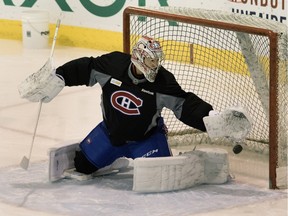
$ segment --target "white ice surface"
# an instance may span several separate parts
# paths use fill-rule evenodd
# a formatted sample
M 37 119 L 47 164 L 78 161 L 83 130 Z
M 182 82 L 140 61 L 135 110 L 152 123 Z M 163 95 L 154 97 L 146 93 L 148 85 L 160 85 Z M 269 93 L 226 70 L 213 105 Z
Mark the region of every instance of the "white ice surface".
M 47 183 L 47 150 L 55 144 L 69 140 L 82 139 L 101 120 L 100 103 L 100 90 L 98 86 L 90 88 L 84 87 L 65 88 L 56 99 L 49 103 L 43 105 L 31 160 L 31 166 L 28 171 L 22 170 L 18 165 L 24 155 L 28 155 L 36 118 L 38 104 L 29 102 L 20 98 L 17 89 L 17 85 L 30 74 L 38 70 L 46 61 L 50 53 L 50 49 L 33 50 L 23 49 L 21 41 L 0 40 L 0 129 L 1 140 L 0 150 L 0 216 L 27 216 L 35 215 L 39 216 L 64 215 L 175 215 L 219 216 L 226 215 L 240 216 L 245 215 L 265 215 L 287 216 L 287 191 L 275 191 L 266 189 L 267 185 L 263 185 L 259 182 L 256 188 L 257 182 L 250 183 L 246 178 L 246 184 L 237 180 L 224 185 L 204 185 L 187 190 L 169 193 L 143 194 L 138 194 L 131 191 L 132 185 L 131 173 L 95 179 L 84 183 L 79 183 L 70 180 L 66 180 L 53 184 Z M 54 57 L 56 67 L 72 59 L 84 56 L 96 56 L 104 52 L 78 48 L 60 47 L 56 46 Z

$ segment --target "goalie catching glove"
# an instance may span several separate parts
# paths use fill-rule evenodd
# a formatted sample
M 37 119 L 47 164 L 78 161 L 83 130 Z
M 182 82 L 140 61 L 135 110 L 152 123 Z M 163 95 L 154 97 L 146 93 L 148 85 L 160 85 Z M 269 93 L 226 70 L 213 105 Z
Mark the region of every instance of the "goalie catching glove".
M 240 141 L 246 138 L 246 137 L 250 131 L 252 126 L 251 127 L 252 122 L 248 113 L 243 107 L 238 106 L 236 107 L 231 107 L 227 109 L 222 112 L 218 113 L 215 111 L 210 111 L 209 116 L 203 118 L 204 123 L 208 134 L 210 138 L 217 138 L 226 137 L 230 138 L 235 141 Z
M 56 75 L 56 70 L 53 66 L 53 63 L 52 58 L 49 58 L 47 62 L 45 64 L 40 70 L 35 73 L 34 73 L 29 76 L 18 86 L 18 90 L 21 97 L 27 99 L 32 102 L 37 102 L 42 101 L 46 103 L 50 102 L 53 98 L 57 96 L 62 89 L 64 88 L 65 84 L 63 77 L 62 77 L 57 74 Z

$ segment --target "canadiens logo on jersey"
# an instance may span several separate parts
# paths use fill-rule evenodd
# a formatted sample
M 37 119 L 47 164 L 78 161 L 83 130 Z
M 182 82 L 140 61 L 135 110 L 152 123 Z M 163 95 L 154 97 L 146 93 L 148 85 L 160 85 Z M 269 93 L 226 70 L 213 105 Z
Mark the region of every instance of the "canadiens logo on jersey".
M 134 95 L 129 92 L 125 91 L 117 91 L 113 93 L 111 97 L 111 103 L 114 108 L 127 115 L 138 115 L 140 114 L 139 107 L 141 107 L 143 103 L 143 101 Z

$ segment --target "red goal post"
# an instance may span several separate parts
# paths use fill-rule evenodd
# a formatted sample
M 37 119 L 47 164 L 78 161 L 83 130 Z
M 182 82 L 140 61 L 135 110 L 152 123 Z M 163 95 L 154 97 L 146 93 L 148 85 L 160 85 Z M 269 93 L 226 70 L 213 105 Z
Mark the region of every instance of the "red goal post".
M 213 105 L 214 109 L 223 110 L 228 107 L 240 104 L 247 108 L 253 119 L 253 128 L 247 139 L 245 149 L 261 155 L 267 155 L 269 167 L 268 175 L 270 188 L 287 187 L 287 173 L 278 173 L 279 168 L 287 169 L 287 148 L 288 116 L 287 109 L 288 71 L 287 62 L 288 50 L 287 25 L 249 16 L 210 10 L 169 7 L 153 8 L 141 8 L 129 7 L 124 10 L 123 17 L 123 36 L 124 52 L 131 53 L 131 48 L 142 34 L 156 38 L 161 42 L 165 55 L 164 67 L 171 71 L 184 89 L 193 92 Z M 170 132 L 169 141 L 173 143 L 186 145 L 200 143 L 227 143 L 227 140 L 210 140 L 206 134 L 186 126 L 177 120 L 169 110 L 164 110 L 164 118 Z M 286 175 L 286 185 L 279 179 L 279 175 Z

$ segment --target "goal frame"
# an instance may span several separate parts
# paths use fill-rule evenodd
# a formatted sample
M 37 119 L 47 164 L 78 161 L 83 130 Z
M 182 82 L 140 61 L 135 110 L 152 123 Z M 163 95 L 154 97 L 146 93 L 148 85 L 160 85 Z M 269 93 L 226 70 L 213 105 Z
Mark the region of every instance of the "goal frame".
M 269 71 L 269 188 L 273 189 L 277 189 L 276 175 L 278 147 L 278 116 L 277 112 L 278 108 L 278 104 L 277 97 L 279 93 L 278 90 L 278 83 L 276 77 L 277 77 L 278 67 L 277 63 L 278 61 L 278 54 L 278 45 L 277 47 L 278 42 L 277 33 L 267 29 L 259 28 L 248 26 L 241 25 L 233 23 L 229 23 L 218 21 L 207 20 L 199 18 L 188 16 L 168 13 L 160 11 L 156 11 L 151 9 L 132 7 L 126 7 L 123 12 L 123 52 L 130 54 L 131 49 L 130 44 L 130 15 L 147 16 L 154 18 L 164 19 L 179 22 L 190 24 L 203 26 L 216 28 L 226 30 L 230 30 L 238 32 L 254 34 L 268 37 L 270 42 L 270 53 L 269 62 L 270 66 Z

